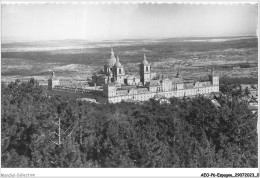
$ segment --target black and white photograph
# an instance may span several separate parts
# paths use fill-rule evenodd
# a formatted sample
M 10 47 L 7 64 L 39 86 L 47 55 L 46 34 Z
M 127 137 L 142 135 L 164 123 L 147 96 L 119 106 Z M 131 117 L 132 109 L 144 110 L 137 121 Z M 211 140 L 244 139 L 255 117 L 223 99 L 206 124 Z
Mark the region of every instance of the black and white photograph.
M 1 168 L 186 168 L 183 174 L 191 168 L 258 168 L 258 3 L 142 3 L 49 3 L 33 3 L 1 3 Z M 241 174 L 225 175 L 221 177 L 235 176 L 258 177 L 254 171 Z M 204 175 L 199 173 L 196 177 L 207 177 L 208 170 L 204 169 Z M 4 177 L 10 177 L 11 173 L 0 173 Z M 24 173 L 15 176 L 37 176 Z

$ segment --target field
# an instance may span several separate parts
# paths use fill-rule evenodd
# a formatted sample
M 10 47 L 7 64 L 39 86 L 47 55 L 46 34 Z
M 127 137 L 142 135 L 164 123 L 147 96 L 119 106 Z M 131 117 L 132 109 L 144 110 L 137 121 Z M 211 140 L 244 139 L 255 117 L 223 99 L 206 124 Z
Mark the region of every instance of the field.
M 256 37 L 215 37 L 213 38 L 175 38 L 146 40 L 148 39 L 134 40 L 108 41 L 95 42 L 80 40 L 72 40 L 54 41 L 30 42 L 2 43 L 2 50 L 1 71 L 2 81 L 8 82 L 17 78 L 24 80 L 33 77 L 37 79 L 44 85 L 53 70 L 58 78 L 66 80 L 85 80 L 90 77 L 93 73 L 102 69 L 106 61 L 110 56 L 111 47 L 113 47 L 115 54 L 118 55 L 127 73 L 138 74 L 138 64 L 143 60 L 143 53 L 145 53 L 148 61 L 152 64 L 152 71 L 172 77 L 176 74 L 177 69 L 180 69 L 183 77 L 195 77 L 199 78 L 208 74 L 211 66 L 215 67 L 216 71 L 220 76 L 227 75 L 233 77 L 257 77 L 258 66 L 257 54 L 258 45 Z M 246 68 L 244 64 L 250 64 Z

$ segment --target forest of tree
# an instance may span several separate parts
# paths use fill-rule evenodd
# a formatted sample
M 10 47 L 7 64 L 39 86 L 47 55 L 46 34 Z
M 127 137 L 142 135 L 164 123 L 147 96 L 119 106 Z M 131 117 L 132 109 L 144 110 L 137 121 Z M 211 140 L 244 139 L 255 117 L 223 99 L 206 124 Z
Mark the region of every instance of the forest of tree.
M 258 84 L 258 78 L 240 77 L 242 78 L 231 78 L 227 76 L 224 76 L 220 78 L 220 90 L 223 94 L 227 94 L 232 96 L 241 97 L 243 94 L 242 87 L 241 89 L 241 84 L 250 84 L 248 85 Z
M 17 80 L 8 84 L 2 82 L 1 101 L 1 159 L 2 167 L 23 168 L 30 168 L 73 167 L 77 168 L 84 167 L 172 167 L 180 168 L 211 167 L 245 167 L 256 168 L 258 164 L 257 116 L 248 110 L 247 103 L 237 101 L 240 95 L 221 95 L 216 99 L 222 107 L 217 107 L 208 99 L 201 96 L 192 99 L 186 98 L 182 99 L 170 98 L 171 104 L 161 104 L 153 99 L 142 104 L 121 103 L 115 104 L 94 104 L 72 100 L 60 96 L 50 97 L 43 93 L 42 88 L 36 80 L 32 79 L 27 82 L 21 82 Z
M 220 78 L 220 84 L 225 85 L 229 85 L 234 84 L 232 85 L 248 84 L 257 84 L 258 82 L 258 78 L 247 77 L 231 78 L 227 76 L 224 76 Z

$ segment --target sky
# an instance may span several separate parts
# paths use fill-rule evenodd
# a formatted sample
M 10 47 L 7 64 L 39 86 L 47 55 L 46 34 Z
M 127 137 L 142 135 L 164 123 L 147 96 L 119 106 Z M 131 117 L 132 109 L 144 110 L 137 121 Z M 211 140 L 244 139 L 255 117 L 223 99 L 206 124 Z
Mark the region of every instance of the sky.
M 257 4 L 230 4 L 232 5 L 208 4 L 194 5 L 188 4 L 49 4 L 32 4 L 31 5 L 21 4 L 17 5 L 13 4 L 6 4 L 2 5 L 2 40 L 11 39 L 36 40 L 54 40 L 73 39 L 96 40 L 108 40 L 146 38 L 150 39 L 155 38 L 182 37 L 207 36 L 226 36 L 249 35 L 257 35 Z

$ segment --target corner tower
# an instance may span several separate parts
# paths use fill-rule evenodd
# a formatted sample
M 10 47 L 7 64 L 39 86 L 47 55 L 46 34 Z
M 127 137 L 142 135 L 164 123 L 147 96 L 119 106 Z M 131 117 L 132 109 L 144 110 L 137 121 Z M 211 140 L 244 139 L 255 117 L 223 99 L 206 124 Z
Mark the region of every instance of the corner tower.
M 144 53 L 144 58 L 140 65 L 140 77 L 141 81 L 143 84 L 144 85 L 151 80 L 151 67 L 147 60 L 146 61 L 146 57 Z
M 209 77 L 212 84 L 213 85 L 217 85 L 215 86 L 219 85 L 219 76 L 216 75 L 213 66 L 211 69 L 211 73 Z
M 55 74 L 56 73 L 52 72 L 51 76 L 48 80 L 48 89 L 51 90 L 55 87 L 55 86 L 60 85 L 60 81 L 55 78 Z

